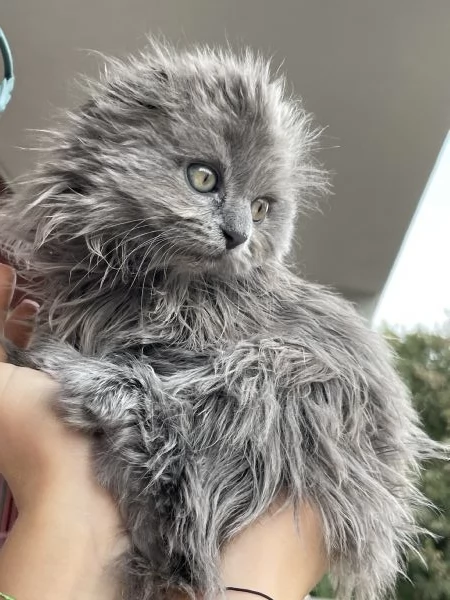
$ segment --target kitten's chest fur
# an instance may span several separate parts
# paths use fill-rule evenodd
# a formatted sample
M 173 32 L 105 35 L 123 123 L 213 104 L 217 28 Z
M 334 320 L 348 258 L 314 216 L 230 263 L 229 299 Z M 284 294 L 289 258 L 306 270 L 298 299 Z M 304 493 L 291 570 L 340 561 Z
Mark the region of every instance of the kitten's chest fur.
M 64 289 L 64 295 L 52 294 L 44 304 L 43 317 L 52 316 L 43 332 L 67 341 L 85 355 L 103 356 L 122 352 L 139 356 L 145 361 L 149 361 L 156 370 L 172 371 L 199 365 L 210 356 L 231 348 L 238 342 L 260 338 L 282 338 L 293 336 L 292 322 L 297 320 L 295 302 L 284 297 L 281 286 L 263 270 L 244 280 L 226 281 L 218 279 L 192 279 L 168 276 L 145 287 L 120 285 L 110 289 L 99 286 L 96 281 L 91 281 L 81 291 L 76 282 L 48 286 L 49 290 Z

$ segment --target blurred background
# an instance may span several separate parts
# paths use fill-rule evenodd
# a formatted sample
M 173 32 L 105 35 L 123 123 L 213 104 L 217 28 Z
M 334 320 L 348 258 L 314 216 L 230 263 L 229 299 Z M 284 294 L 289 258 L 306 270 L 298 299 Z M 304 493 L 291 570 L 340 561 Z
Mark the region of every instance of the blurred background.
M 446 440 L 450 434 L 450 354 L 448 310 L 450 306 L 450 126 L 450 0 L 338 0 L 76 0 L 1 0 L 0 23 L 13 49 L 17 82 L 12 100 L 0 121 L 0 171 L 13 190 L 15 178 L 25 174 L 36 158 L 32 129 L 50 128 L 55 110 L 81 101 L 71 81 L 79 73 L 95 75 L 102 61 L 94 51 L 120 56 L 144 46 L 147 33 L 161 34 L 182 46 L 193 42 L 215 44 L 248 45 L 265 53 L 286 73 L 296 93 L 302 95 L 306 108 L 315 114 L 317 124 L 326 128 L 322 137 L 320 159 L 333 174 L 333 194 L 319 203 L 320 210 L 303 217 L 299 223 L 296 262 L 299 271 L 309 278 L 334 287 L 352 301 L 374 326 L 385 329 L 399 355 L 399 366 L 411 389 L 426 426 L 435 437 Z M 423 515 L 424 522 L 442 537 L 425 548 L 429 570 L 418 562 L 410 561 L 409 574 L 415 584 L 399 583 L 398 598 L 450 600 L 450 471 L 441 465 L 430 465 L 424 486 L 443 512 Z M 319 593 L 332 595 L 327 582 Z

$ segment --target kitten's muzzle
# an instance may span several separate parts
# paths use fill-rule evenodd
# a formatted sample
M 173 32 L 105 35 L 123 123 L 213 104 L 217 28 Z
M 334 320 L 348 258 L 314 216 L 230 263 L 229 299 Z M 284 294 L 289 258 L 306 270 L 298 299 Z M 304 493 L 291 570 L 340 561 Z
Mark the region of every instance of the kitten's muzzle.
M 226 251 L 229 251 L 245 243 L 250 237 L 252 229 L 252 216 L 248 206 L 243 206 L 229 200 L 222 206 L 222 217 L 220 227 L 225 240 Z
M 222 227 L 222 232 L 225 239 L 226 249 L 231 250 L 242 244 L 246 242 L 248 238 L 248 235 L 231 228 Z

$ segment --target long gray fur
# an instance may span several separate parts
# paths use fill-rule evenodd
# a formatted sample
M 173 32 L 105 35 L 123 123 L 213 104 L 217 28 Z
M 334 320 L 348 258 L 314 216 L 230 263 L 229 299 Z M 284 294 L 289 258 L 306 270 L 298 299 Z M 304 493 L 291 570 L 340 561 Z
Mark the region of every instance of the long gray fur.
M 100 82 L 91 85 L 89 100 L 50 135 L 43 160 L 25 189 L 1 207 L 1 244 L 27 281 L 26 288 L 42 302 L 40 330 L 29 353 L 18 361 L 41 367 L 58 379 L 63 389 L 57 407 L 68 424 L 92 434 L 99 480 L 118 500 L 132 542 L 126 561 L 126 598 L 133 600 L 168 597 L 175 587 L 210 599 L 222 586 L 217 570 L 221 549 L 233 536 L 262 515 L 279 497 L 297 506 L 302 501 L 312 502 L 320 511 L 332 573 L 342 598 L 377 600 L 393 586 L 405 551 L 416 541 L 415 509 L 425 502 L 415 486 L 420 461 L 440 452 L 421 430 L 407 392 L 394 371 L 390 354 L 378 335 L 371 332 L 349 303 L 322 287 L 295 276 L 286 263 L 296 218 L 310 195 L 321 190 L 325 178 L 311 156 L 317 134 L 300 103 L 286 94 L 282 77 L 271 78 L 267 62 L 247 52 L 239 56 L 206 48 L 180 52 L 167 45 L 153 43 L 148 51 L 125 62 L 110 61 Z M 219 226 L 227 211 L 249 211 L 251 201 L 261 196 L 274 198 L 268 217 L 259 225 L 255 224 L 249 242 L 227 253 Z M 219 199 L 193 192 L 186 183 L 185 164 L 198 160 L 215 165 L 222 175 L 224 193 Z

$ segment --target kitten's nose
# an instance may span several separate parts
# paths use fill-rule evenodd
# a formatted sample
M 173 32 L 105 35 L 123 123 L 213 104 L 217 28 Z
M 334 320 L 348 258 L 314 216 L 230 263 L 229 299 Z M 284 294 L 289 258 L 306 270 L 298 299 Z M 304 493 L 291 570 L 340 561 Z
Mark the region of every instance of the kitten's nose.
M 222 231 L 225 238 L 226 244 L 226 250 L 230 250 L 244 243 L 248 239 L 248 235 L 242 233 L 237 231 L 230 228 L 222 228 Z

